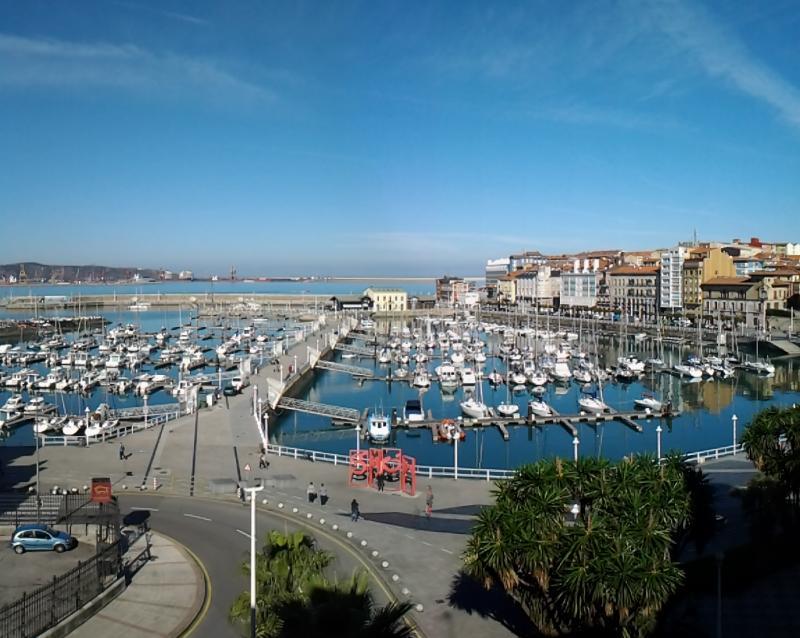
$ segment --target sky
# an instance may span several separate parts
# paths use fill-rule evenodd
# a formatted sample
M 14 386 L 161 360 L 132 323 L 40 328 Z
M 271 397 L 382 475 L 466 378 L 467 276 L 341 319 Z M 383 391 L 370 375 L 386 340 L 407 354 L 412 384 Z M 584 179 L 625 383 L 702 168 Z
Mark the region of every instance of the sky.
M 247 275 L 406 275 L 481 274 L 486 260 L 522 250 L 558 253 L 590 249 L 644 249 L 669 246 L 697 235 L 702 240 L 760 237 L 769 241 L 800 241 L 800 5 L 795 0 L 700 2 L 666 0 L 477 2 L 404 0 L 323 2 L 80 0 L 74 2 L 0 0 L 0 262 L 93 263 L 225 274 L 233 266 Z

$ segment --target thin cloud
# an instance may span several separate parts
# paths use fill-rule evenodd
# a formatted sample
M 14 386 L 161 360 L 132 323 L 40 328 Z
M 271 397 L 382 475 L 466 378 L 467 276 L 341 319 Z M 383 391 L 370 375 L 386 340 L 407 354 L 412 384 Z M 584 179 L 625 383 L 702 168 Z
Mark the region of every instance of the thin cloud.
M 43 38 L 28 38 L 0 33 L 0 87 L 74 87 L 99 86 L 136 91 L 156 91 L 160 94 L 180 94 L 186 90 L 203 93 L 215 99 L 228 98 L 260 102 L 273 100 L 275 96 L 270 90 L 237 77 L 212 60 L 187 57 L 172 53 L 156 53 L 131 44 L 91 43 L 79 43 Z
M 162 10 L 129 2 L 125 2 L 121 0 L 117 0 L 113 4 L 136 11 L 140 11 L 191 24 L 201 26 L 206 26 L 210 24 L 208 20 L 191 15 L 175 12 Z
M 709 75 L 724 79 L 744 93 L 769 104 L 792 126 L 800 128 L 800 91 L 778 74 L 756 59 L 738 37 L 715 22 L 705 10 L 695 5 L 690 6 L 679 0 L 668 2 L 660 0 L 648 5 L 655 25 L 662 31 L 679 47 L 692 55 Z

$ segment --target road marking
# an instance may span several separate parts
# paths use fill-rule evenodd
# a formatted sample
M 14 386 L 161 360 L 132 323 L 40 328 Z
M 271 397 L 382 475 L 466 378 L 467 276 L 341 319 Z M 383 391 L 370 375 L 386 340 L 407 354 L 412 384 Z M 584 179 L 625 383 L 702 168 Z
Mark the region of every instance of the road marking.
M 424 541 L 420 541 L 425 545 L 430 547 L 434 546 L 432 544 L 428 542 L 423 540 Z
M 211 522 L 212 520 L 213 519 L 204 516 L 196 515 L 188 513 L 184 513 L 184 516 L 187 517 L 201 520 Z
M 240 534 L 248 538 L 249 539 L 251 538 L 250 534 L 241 530 L 237 528 L 235 531 Z
M 409 534 L 405 534 L 405 537 L 413 540 L 415 537 L 413 535 Z
M 450 550 L 445 548 L 441 548 L 442 551 L 452 555 L 454 553 Z
M 143 507 L 130 507 L 131 510 L 142 511 L 147 511 L 158 512 L 159 510 L 155 508 Z

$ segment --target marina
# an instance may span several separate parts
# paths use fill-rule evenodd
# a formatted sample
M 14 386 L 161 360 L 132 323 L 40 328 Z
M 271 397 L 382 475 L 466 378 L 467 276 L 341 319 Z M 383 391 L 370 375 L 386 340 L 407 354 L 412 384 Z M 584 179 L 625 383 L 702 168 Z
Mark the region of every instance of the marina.
M 391 445 L 430 465 L 452 465 L 456 439 L 463 465 L 509 469 L 536 457 L 590 455 L 618 458 L 634 452 L 655 452 L 659 439 L 663 450 L 690 452 L 730 444 L 733 413 L 744 422 L 760 404 L 797 402 L 800 386 L 794 359 L 779 357 L 771 363 L 739 351 L 717 356 L 717 341 L 690 333 L 680 340 L 658 339 L 620 325 L 610 331 L 601 321 L 523 315 L 474 317 L 451 312 L 365 320 L 356 313 L 332 313 L 309 301 L 293 310 L 259 305 L 204 316 L 197 305 L 168 311 L 147 300 L 149 309 L 102 311 L 99 322 L 75 332 L 53 331 L 32 344 L 3 345 L 0 405 L 17 394 L 24 403 L 40 396 L 49 412 L 15 416 L 3 430 L 7 444 L 28 444 L 32 437 L 30 424 L 37 424 L 46 444 L 59 444 L 58 428 L 70 424 L 85 441 L 104 440 L 131 427 L 148 427 L 219 402 L 226 387 L 243 391 L 256 367 L 270 366 L 273 379 L 260 389 L 270 442 L 280 446 L 311 445 L 321 453 L 346 454 L 356 446 Z M 87 440 L 87 424 L 99 408 L 107 410 Z M 370 435 L 371 422 L 386 420 L 380 439 Z M 6 310 L 7 319 L 18 313 Z

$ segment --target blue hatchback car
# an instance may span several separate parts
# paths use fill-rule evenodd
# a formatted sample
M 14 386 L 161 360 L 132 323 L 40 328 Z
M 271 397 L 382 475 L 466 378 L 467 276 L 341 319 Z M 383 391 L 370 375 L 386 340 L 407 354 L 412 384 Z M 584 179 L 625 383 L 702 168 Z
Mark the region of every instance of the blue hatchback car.
M 29 524 L 16 527 L 11 539 L 11 547 L 18 555 L 28 551 L 55 551 L 60 553 L 72 548 L 78 543 L 75 538 L 65 532 L 54 530 L 45 525 L 37 524 Z

